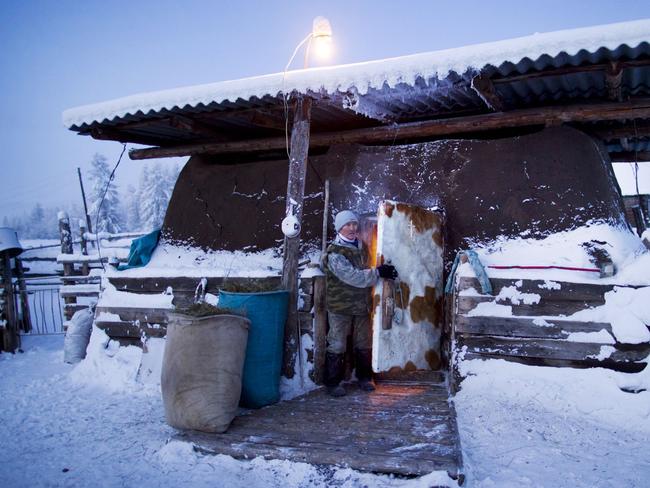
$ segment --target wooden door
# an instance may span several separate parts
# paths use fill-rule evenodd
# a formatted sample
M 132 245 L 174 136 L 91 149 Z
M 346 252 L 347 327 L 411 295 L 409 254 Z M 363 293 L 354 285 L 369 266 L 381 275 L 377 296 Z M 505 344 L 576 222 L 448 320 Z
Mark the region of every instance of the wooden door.
M 438 369 L 440 365 L 440 341 L 443 324 L 443 246 L 442 233 L 443 217 L 441 213 L 408 204 L 384 200 L 380 205 L 377 220 L 376 260 L 377 264 L 390 263 L 396 267 L 400 277 L 396 281 L 380 279 L 373 289 L 373 368 L 374 372 L 425 370 Z

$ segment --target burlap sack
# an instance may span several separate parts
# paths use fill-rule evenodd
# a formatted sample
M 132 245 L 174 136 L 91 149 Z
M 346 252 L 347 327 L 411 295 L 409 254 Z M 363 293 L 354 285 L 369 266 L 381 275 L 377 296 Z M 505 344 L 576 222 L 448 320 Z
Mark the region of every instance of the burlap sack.
M 207 432 L 224 432 L 229 426 L 237 411 L 241 392 L 242 374 L 250 321 L 244 317 L 233 315 L 217 315 L 199 318 L 171 313 L 169 318 L 162 370 L 161 386 L 166 419 L 168 424 L 176 428 L 197 430 Z

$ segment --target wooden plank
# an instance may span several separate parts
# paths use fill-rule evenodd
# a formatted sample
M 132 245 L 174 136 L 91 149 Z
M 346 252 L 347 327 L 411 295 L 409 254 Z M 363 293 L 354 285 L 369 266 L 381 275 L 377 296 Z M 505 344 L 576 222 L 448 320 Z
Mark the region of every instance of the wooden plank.
M 490 110 L 497 112 L 503 111 L 504 107 L 503 100 L 502 100 L 490 78 L 482 74 L 472 77 L 471 83 L 471 87 L 479 96 Z
M 613 352 L 604 359 L 616 362 L 633 362 L 645 360 L 650 353 L 650 344 L 645 344 L 624 351 L 621 345 L 616 346 L 592 343 L 584 343 L 561 340 L 493 337 L 462 335 L 456 335 L 459 350 L 466 346 L 469 353 L 482 354 L 488 354 L 494 356 L 515 356 L 531 358 L 568 360 L 572 361 L 589 360 L 597 360 L 601 353 L 601 347 L 614 347 Z
M 73 284 L 101 284 L 101 276 L 64 276 L 60 278 L 64 285 Z
M 95 321 L 95 325 L 99 328 L 105 331 L 108 336 L 112 338 L 141 338 L 143 333 L 149 337 L 162 337 L 166 336 L 166 327 L 152 327 L 142 324 L 137 326 L 130 322 L 111 322 Z
M 579 311 L 598 306 L 604 303 L 589 301 L 560 300 L 549 301 L 540 299 L 539 303 L 531 304 L 513 304 L 509 300 L 496 302 L 497 304 L 512 307 L 512 314 L 515 316 L 567 316 Z M 477 307 L 480 303 L 491 302 L 495 302 L 495 297 L 487 295 L 461 295 L 457 297 L 456 307 L 457 305 L 456 313 L 460 315 L 464 315 L 469 313 Z
M 178 293 L 190 293 L 194 295 L 195 290 L 201 279 L 200 277 L 186 277 L 182 276 L 170 277 L 129 277 L 111 276 L 108 279 L 111 284 L 115 286 L 118 291 L 125 291 L 135 293 L 150 293 L 152 294 L 161 293 L 169 287 L 173 288 L 174 296 Z M 280 286 L 280 276 L 262 277 L 253 278 L 245 277 L 207 277 L 206 293 L 218 294 L 220 288 L 223 286 L 224 282 L 239 286 L 240 285 L 251 284 L 255 285 L 262 284 L 271 286 L 275 285 Z
M 149 308 L 125 307 L 112 307 L 98 306 L 96 309 L 96 315 L 98 316 L 102 313 L 108 313 L 120 315 L 121 320 L 129 322 L 138 320 L 144 323 L 152 323 L 167 324 L 168 320 L 167 313 L 173 310 L 169 309 Z
M 489 278 L 493 288 L 493 295 L 498 295 L 504 287 L 509 287 L 514 286 L 518 281 L 522 284 L 516 288 L 523 293 L 535 293 L 545 300 L 577 301 L 600 302 L 604 303 L 604 294 L 610 291 L 615 287 L 629 287 L 622 285 L 582 283 L 576 283 L 551 280 L 530 280 L 514 278 Z M 458 278 L 458 290 L 461 291 L 472 288 L 480 293 L 481 288 L 477 279 L 473 277 L 463 277 Z M 559 285 L 559 289 L 554 287 Z
M 200 452 L 212 454 L 225 454 L 244 459 L 260 456 L 270 459 L 284 459 L 321 465 L 326 464 L 350 467 L 362 471 L 418 476 L 437 470 L 444 470 L 462 481 L 462 460 L 455 414 L 444 386 L 411 386 L 387 384 L 378 384 L 377 391 L 370 394 L 360 391 L 351 385 L 346 385 L 348 396 L 338 399 L 331 398 L 322 389 L 296 399 L 249 412 L 235 418 L 228 431 L 222 434 L 206 434 L 192 431 L 179 434 L 176 438 L 192 442 Z
M 298 96 L 295 106 L 290 146 L 290 154 L 285 216 L 293 213 L 299 222 L 302 222 L 304 194 L 307 162 L 310 140 L 310 127 L 311 99 Z M 289 291 L 288 314 L 284 334 L 283 369 L 283 375 L 288 378 L 293 378 L 295 371 L 296 358 L 300 341 L 297 311 L 298 287 L 298 266 L 300 250 L 300 233 L 294 237 L 285 237 L 284 244 L 282 279 L 282 288 Z
M 550 319 L 545 319 L 546 325 L 539 325 L 535 324 L 536 319 L 529 318 L 507 317 L 477 316 L 470 317 L 465 315 L 458 315 L 455 322 L 456 332 L 464 334 L 506 336 L 532 338 L 565 339 L 572 333 L 579 332 L 598 332 L 604 329 L 611 335 L 612 331 L 611 324 L 605 323 Z
M 318 276 L 313 278 L 314 288 L 314 328 L 313 337 L 314 349 L 313 353 L 314 361 L 313 376 L 312 380 L 317 384 L 323 384 L 324 380 L 325 370 L 327 323 L 326 300 L 325 295 L 325 276 Z
M 88 309 L 90 305 L 86 304 L 81 304 L 74 303 L 70 304 L 64 304 L 64 309 L 65 313 L 70 315 L 71 317 L 76 311 Z
M 642 162 L 650 162 L 650 151 L 640 151 L 636 152 L 632 151 L 626 152 L 622 152 L 610 153 L 610 157 L 612 162 L 635 162 L 633 161 Z
M 650 116 L 650 99 L 640 98 L 621 102 L 615 102 L 539 107 L 484 114 L 397 124 L 361 129 L 312 134 L 309 141 L 310 148 L 330 146 L 336 144 L 358 144 L 386 143 L 415 138 L 433 138 L 465 133 L 474 133 L 509 128 L 546 125 L 550 123 L 590 122 L 631 119 L 635 118 L 646 119 Z M 187 156 L 198 154 L 218 154 L 283 149 L 286 143 L 284 136 L 240 141 L 205 143 L 131 150 L 129 155 L 132 160 Z
M 390 371 L 379 373 L 375 373 L 374 378 L 376 382 L 387 383 L 394 383 L 406 385 L 436 385 L 445 384 L 446 380 L 446 376 L 444 372 L 440 371 L 423 371 L 403 372 L 404 371 L 395 372 Z

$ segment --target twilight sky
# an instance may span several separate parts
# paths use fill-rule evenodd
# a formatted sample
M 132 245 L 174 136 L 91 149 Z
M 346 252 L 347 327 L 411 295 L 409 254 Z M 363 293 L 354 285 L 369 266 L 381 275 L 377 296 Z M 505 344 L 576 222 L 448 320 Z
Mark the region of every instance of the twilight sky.
M 121 150 L 120 143 L 96 141 L 67 131 L 60 120 L 64 109 L 137 93 L 264 74 L 282 71 L 297 43 L 311 30 L 312 19 L 319 14 L 328 18 L 333 26 L 335 49 L 333 64 L 350 63 L 510 38 L 542 32 L 638 19 L 650 16 L 647 0 L 606 1 L 602 0 L 547 0 L 543 2 L 415 0 L 403 1 L 305 1 L 113 0 L 107 1 L 85 0 L 6 0 L 0 3 L 0 92 L 3 98 L 0 119 L 1 174 L 4 189 L 0 194 L 0 217 L 29 211 L 36 201 L 49 206 L 69 201 L 81 202 L 75 167 L 86 168 L 95 151 L 104 154 L 113 166 Z M 135 180 L 143 163 L 124 158 L 115 181 L 122 189 Z M 643 168 L 641 190 L 650 191 L 650 171 Z M 292 67 L 302 67 L 300 54 Z

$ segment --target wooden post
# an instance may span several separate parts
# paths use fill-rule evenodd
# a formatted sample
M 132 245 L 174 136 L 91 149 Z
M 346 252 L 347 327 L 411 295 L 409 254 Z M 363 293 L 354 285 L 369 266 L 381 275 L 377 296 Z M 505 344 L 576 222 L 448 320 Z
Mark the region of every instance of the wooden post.
M 17 322 L 17 316 L 15 308 L 15 300 L 13 291 L 13 287 L 11 271 L 11 259 L 7 253 L 3 253 L 2 260 L 3 269 L 2 271 L 5 305 L 4 309 L 6 322 L 5 324 L 3 338 L 3 350 L 13 353 L 19 346 L 19 340 Z
M 325 276 L 316 276 L 314 279 L 314 288 L 313 292 L 314 302 L 314 329 L 313 333 L 314 349 L 314 374 L 313 381 L 317 384 L 323 384 L 324 380 L 326 351 L 327 321 L 325 286 Z
M 291 211 L 291 201 L 296 202 L 294 213 L 300 223 L 302 221 L 304 192 L 310 132 L 310 119 L 311 99 L 300 97 L 296 100 L 290 147 L 290 155 L 286 204 L 287 213 Z M 297 237 L 285 238 L 284 246 L 282 282 L 283 288 L 289 291 L 289 303 L 288 316 L 285 328 L 283 366 L 283 375 L 288 378 L 293 378 L 295 371 L 295 362 L 300 340 L 300 334 L 297 313 L 298 289 L 298 267 L 300 247 L 300 233 Z
M 32 328 L 31 325 L 31 317 L 29 305 L 28 294 L 26 284 L 24 277 L 24 271 L 21 260 L 19 258 L 15 258 L 15 263 L 16 275 L 20 292 L 22 316 L 22 322 L 21 329 L 25 332 L 30 332 Z
M 90 216 L 88 212 L 87 204 L 86 199 L 83 183 L 81 172 L 80 168 L 78 166 L 78 174 L 84 209 L 85 215 L 86 225 L 88 232 L 92 233 L 92 228 Z
M 61 254 L 73 254 L 73 244 L 69 218 L 66 212 L 62 211 L 58 213 L 60 238 L 61 240 Z M 69 276 L 73 274 L 74 270 L 74 263 L 64 263 L 63 266 L 64 276 Z M 76 297 L 65 297 L 63 301 L 67 304 L 76 304 Z M 65 313 L 66 320 L 70 319 L 72 315 L 66 306 Z
M 82 255 L 88 255 L 87 245 L 87 241 L 85 237 L 86 229 L 87 231 L 86 224 L 83 219 L 79 219 L 80 239 L 80 243 L 81 251 Z M 85 276 L 89 275 L 89 263 L 86 261 L 84 261 L 81 266 L 81 274 Z
M 322 246 L 321 251 L 324 256 L 327 248 L 327 242 L 329 211 L 330 185 L 330 181 L 328 177 L 325 182 L 324 191 L 323 221 L 322 226 Z

